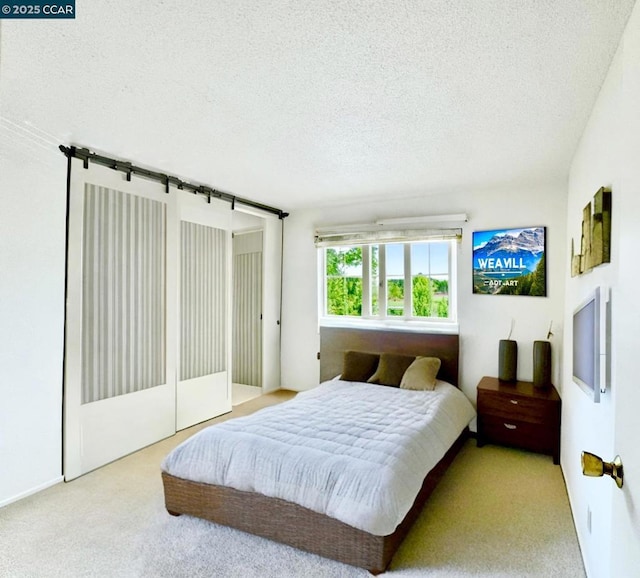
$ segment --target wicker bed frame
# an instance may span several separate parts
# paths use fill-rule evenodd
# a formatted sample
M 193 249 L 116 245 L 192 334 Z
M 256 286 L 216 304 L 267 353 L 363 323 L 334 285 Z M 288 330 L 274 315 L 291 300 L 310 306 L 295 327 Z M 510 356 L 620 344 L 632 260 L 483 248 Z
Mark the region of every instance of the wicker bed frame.
M 466 429 L 445 455 L 426 477 L 413 505 L 404 520 L 391 535 L 377 536 L 355 528 L 337 520 L 283 500 L 225 487 L 189 481 L 162 473 L 166 510 L 173 515 L 187 514 L 232 527 L 332 559 L 369 570 L 373 574 L 384 572 L 400 544 L 419 515 L 428 497 L 433 491 L 463 444 L 468 434 Z M 458 335 L 431 335 L 385 331 L 352 330 L 323 328 L 321 332 L 321 379 L 328 379 L 340 372 L 343 354 L 346 349 L 438 356 L 443 360 L 439 376 L 457 386 L 458 372 Z

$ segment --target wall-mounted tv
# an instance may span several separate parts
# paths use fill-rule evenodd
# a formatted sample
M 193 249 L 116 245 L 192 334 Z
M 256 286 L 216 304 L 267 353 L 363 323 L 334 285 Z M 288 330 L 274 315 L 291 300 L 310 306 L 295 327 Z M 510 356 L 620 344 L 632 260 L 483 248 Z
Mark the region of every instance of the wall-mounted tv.
M 600 400 L 600 394 L 606 392 L 607 370 L 607 314 L 608 292 L 605 288 L 597 287 L 575 310 L 573 316 L 573 381 L 579 385 L 597 404 Z

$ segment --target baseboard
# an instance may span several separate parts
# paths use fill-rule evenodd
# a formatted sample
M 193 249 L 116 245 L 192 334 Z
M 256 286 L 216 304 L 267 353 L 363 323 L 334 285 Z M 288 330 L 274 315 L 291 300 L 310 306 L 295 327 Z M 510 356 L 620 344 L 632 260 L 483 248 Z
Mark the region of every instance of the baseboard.
M 591 576 L 592 574 L 589 570 L 590 566 L 590 562 L 587 556 L 588 536 L 585 535 L 585 531 L 579 523 L 576 510 L 574 497 L 568 484 L 563 467 L 562 455 L 561 453 L 560 467 L 568 499 L 570 511 L 583 563 L 586 575 Z
M 48 488 L 64 481 L 63 476 L 59 476 L 55 478 L 31 489 L 9 498 L 4 500 L 0 501 L 0 508 L 10 504 L 11 503 L 16 502 L 29 496 L 37 493 Z

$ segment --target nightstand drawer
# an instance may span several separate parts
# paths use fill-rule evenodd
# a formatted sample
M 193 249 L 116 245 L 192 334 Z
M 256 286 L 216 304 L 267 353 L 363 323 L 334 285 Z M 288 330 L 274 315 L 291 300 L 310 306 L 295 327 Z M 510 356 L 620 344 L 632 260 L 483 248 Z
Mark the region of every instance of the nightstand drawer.
M 555 440 L 555 430 L 546 426 L 510 419 L 505 419 L 493 416 L 484 415 L 482 418 L 482 428 L 483 436 L 486 441 L 525 448 L 533 451 L 544 452 L 548 452 L 553 449 Z
M 485 392 L 481 392 L 478 396 L 478 411 L 488 415 L 497 416 L 507 419 L 529 422 L 536 424 L 548 423 L 549 419 L 553 419 L 553 412 L 556 408 L 542 400 L 522 397 L 516 395 L 494 394 Z

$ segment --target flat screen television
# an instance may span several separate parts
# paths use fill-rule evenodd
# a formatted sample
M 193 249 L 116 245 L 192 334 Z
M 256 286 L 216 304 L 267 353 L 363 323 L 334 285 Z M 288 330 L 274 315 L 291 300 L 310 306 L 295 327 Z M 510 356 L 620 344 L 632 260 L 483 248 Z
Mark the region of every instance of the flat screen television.
M 575 310 L 573 316 L 573 381 L 598 404 L 600 400 L 600 394 L 606 392 L 607 370 L 607 291 L 601 287 L 597 287 Z

